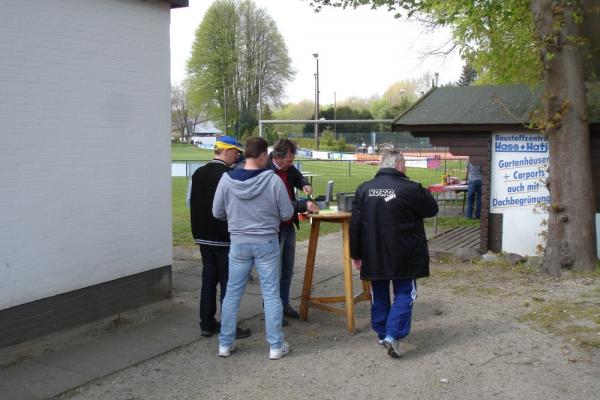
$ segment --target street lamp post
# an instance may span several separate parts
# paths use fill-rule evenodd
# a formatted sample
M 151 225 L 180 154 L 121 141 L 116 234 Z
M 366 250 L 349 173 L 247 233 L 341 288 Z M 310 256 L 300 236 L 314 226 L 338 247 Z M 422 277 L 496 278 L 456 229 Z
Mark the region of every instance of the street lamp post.
M 318 53 L 313 53 L 313 57 L 316 59 L 316 63 L 315 84 L 315 112 L 314 118 L 317 122 L 319 118 L 319 66 Z M 314 134 L 316 142 L 316 149 L 319 150 L 319 140 L 318 123 L 315 122 L 314 127 Z

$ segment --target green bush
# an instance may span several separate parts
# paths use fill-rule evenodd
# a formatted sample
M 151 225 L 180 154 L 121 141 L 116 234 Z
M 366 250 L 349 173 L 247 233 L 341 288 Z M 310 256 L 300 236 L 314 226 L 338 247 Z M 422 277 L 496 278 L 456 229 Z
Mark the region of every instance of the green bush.
M 294 138 L 293 140 L 296 142 L 299 147 L 304 148 L 308 148 L 312 149 L 316 148 L 316 143 L 315 139 L 311 138 Z
M 321 143 L 330 148 L 335 146 L 335 140 L 332 132 L 328 130 L 327 130 L 322 133 Z
M 321 138 L 320 145 L 320 150 L 325 151 L 348 152 L 354 153 L 356 147 L 353 145 L 348 145 L 345 141 L 343 137 L 336 141 L 332 134 L 328 135 L 326 134 Z M 292 138 L 297 144 L 300 148 L 311 149 L 316 149 L 316 143 L 315 139 L 311 138 Z M 330 133 L 327 130 L 326 133 Z

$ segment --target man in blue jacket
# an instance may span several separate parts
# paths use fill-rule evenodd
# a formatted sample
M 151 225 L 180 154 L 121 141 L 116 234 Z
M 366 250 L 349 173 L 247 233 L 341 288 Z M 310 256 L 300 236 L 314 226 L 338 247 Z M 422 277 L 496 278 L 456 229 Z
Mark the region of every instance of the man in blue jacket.
M 216 188 L 223 174 L 232 170 L 231 166 L 236 162 L 243 149 L 242 145 L 231 136 L 222 136 L 216 139 L 214 150 L 214 159 L 196 170 L 191 178 L 190 199 L 190 210 L 192 234 L 196 242 L 199 246 L 202 259 L 202 283 L 200 295 L 200 306 L 199 311 L 201 335 L 208 338 L 219 331 L 219 323 L 215 318 L 217 307 L 216 301 L 217 291 L 217 285 L 220 285 L 220 302 L 225 296 L 228 277 L 228 256 L 230 244 L 230 239 L 226 222 L 216 219 L 211 212 Z M 237 338 L 241 339 L 250 336 L 251 330 L 237 327 Z
M 350 244 L 352 263 L 360 272 L 361 279 L 370 281 L 373 294 L 371 313 L 372 327 L 378 336 L 380 344 L 386 347 L 390 356 L 396 358 L 401 356 L 399 341 L 410 333 L 413 301 L 416 297 L 416 279 L 429 276 L 429 257 L 423 219 L 435 216 L 438 211 L 438 206 L 433 196 L 418 183 L 409 180 L 405 173 L 405 162 L 401 152 L 393 150 L 384 153 L 375 178 L 360 185 L 356 191 L 350 227 Z M 394 295 L 393 304 L 390 300 L 390 282 L 392 283 Z

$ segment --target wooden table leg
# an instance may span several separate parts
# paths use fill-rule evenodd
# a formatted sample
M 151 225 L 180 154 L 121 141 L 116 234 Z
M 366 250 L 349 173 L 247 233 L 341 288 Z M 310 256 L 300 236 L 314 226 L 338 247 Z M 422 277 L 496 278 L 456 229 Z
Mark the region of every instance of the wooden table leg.
M 371 293 L 371 289 L 370 282 L 366 280 L 362 280 L 361 283 L 362 283 L 363 291 L 367 297 L 368 296 L 370 300 L 372 296 Z
M 303 320 L 307 320 L 308 310 L 307 302 L 310 298 L 315 261 L 319 230 L 320 225 L 320 221 L 313 219 L 312 222 L 308 248 L 306 265 L 300 308 L 300 318 Z
M 354 334 L 354 304 L 353 293 L 352 268 L 350 254 L 349 221 L 345 219 L 342 223 L 343 241 L 343 253 L 344 275 L 345 297 L 347 320 L 347 324 L 350 334 Z

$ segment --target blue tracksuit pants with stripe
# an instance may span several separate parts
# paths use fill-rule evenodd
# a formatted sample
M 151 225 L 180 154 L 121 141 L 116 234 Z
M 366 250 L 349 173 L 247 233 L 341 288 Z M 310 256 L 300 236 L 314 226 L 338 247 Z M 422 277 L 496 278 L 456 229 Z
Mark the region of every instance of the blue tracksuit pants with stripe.
M 417 292 L 416 279 L 397 279 L 392 281 L 394 297 L 392 304 L 390 300 L 390 280 L 371 280 L 372 294 L 371 321 L 374 330 L 380 339 L 390 336 L 397 340 L 406 336 L 410 333 L 413 302 L 416 297 Z

